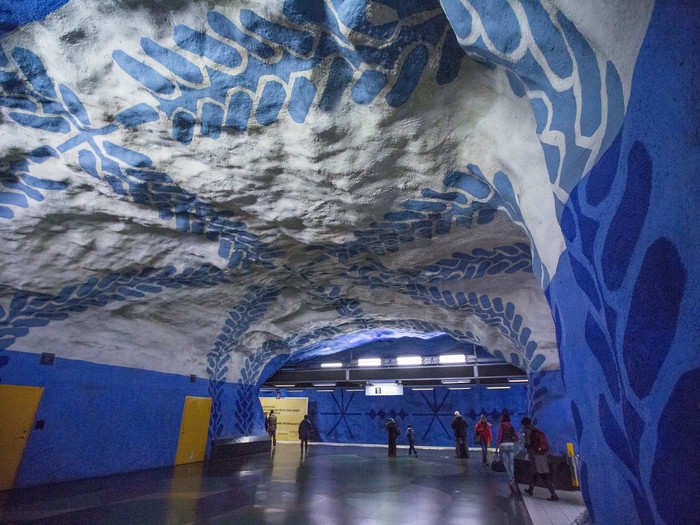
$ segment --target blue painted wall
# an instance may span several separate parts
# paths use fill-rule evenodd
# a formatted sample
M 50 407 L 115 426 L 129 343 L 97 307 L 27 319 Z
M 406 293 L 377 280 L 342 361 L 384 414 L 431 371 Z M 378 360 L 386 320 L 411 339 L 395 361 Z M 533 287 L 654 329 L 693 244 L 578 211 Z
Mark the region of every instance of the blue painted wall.
M 68 0 L 9 0 L 0 2 L 0 38 L 14 29 L 29 22 L 43 19 L 48 14 L 62 6 L 68 2 Z
M 285 397 L 309 397 L 309 414 L 317 432 L 316 440 L 328 442 L 357 443 L 386 443 L 387 437 L 385 426 L 387 417 L 394 417 L 402 431 L 400 442 L 405 444 L 405 430 L 408 423 L 416 430 L 416 445 L 453 446 L 454 442 L 451 424 L 455 410 L 459 410 L 470 425 L 468 436 L 469 443 L 473 442 L 473 427 L 482 412 L 486 414 L 496 438 L 498 429 L 498 419 L 503 409 L 508 409 L 517 429 L 520 420 L 525 414 L 527 402 L 526 386 L 514 386 L 507 390 L 488 390 L 482 387 L 475 387 L 470 390 L 449 390 L 440 386 L 432 391 L 416 391 L 406 388 L 403 396 L 365 396 L 364 392 L 349 392 L 337 387 L 333 392 L 321 392 L 311 389 L 295 392 L 281 391 Z M 275 393 L 261 393 L 261 396 L 273 396 Z
M 153 372 L 130 368 L 100 365 L 80 361 L 56 358 L 53 366 L 40 366 L 38 354 L 10 352 L 11 356 L 7 366 L 3 368 L 2 383 L 45 387 L 36 415 L 36 420 L 44 420 L 45 427 L 31 432 L 15 484 L 20 487 L 174 465 L 185 395 L 208 397 L 208 380 L 200 378 L 191 384 L 189 376 Z M 241 385 L 226 383 L 223 389 L 224 402 L 233 404 Z M 223 417 L 224 433 L 235 435 L 233 415 Z
M 635 69 L 627 114 L 620 132 L 593 170 L 576 186 L 562 214 L 562 228 L 568 244 L 548 291 L 556 325 L 565 387 L 571 402 L 583 464 L 581 475 L 585 500 L 595 523 L 692 523 L 700 516 L 700 459 L 694 439 L 700 432 L 700 420 L 697 403 L 700 398 L 700 325 L 697 320 L 700 291 L 700 223 L 697 212 L 700 190 L 696 172 L 700 161 L 698 77 L 700 10 L 683 2 L 657 2 Z

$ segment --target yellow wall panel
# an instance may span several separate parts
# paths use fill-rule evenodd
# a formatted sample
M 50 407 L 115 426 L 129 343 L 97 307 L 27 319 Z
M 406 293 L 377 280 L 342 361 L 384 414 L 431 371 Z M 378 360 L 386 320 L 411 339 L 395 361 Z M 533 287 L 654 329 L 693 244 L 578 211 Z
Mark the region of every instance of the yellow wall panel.
M 212 399 L 208 397 L 204 397 L 186 396 L 184 406 L 175 465 L 203 461 L 205 457 L 209 421 L 211 409 Z
M 36 411 L 44 389 L 40 387 L 21 386 L 0 384 L 0 490 L 6 490 L 12 488 L 34 420 Z
M 308 398 L 304 397 L 294 398 L 281 398 L 261 397 L 259 399 L 266 417 L 272 409 L 277 416 L 277 427 L 276 438 L 280 441 L 298 441 L 298 427 L 304 416 L 307 412 L 308 402 Z

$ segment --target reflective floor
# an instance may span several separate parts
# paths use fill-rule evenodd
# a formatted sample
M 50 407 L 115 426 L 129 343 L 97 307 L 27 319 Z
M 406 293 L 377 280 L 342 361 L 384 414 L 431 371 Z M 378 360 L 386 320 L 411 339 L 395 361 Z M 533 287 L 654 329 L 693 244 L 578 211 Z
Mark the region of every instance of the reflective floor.
M 387 459 L 385 448 L 311 446 L 307 458 L 300 457 L 298 445 L 279 444 L 273 455 L 248 456 L 214 468 L 196 464 L 0 493 L 0 520 L 4 523 L 136 523 L 289 524 L 349 525 L 374 524 L 532 524 L 522 500 L 510 498 L 504 474 L 496 473 L 482 467 L 475 453 L 470 460 L 458 460 L 445 450 L 425 450 L 416 458 L 406 456 L 402 449 L 398 458 Z

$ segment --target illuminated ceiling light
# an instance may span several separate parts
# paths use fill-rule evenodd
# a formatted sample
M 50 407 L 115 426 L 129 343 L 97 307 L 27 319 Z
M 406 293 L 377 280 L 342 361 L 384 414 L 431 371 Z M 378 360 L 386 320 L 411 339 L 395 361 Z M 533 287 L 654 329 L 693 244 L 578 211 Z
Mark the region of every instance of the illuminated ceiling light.
M 275 384 L 274 386 L 277 388 L 289 388 L 294 387 L 297 385 L 293 384 Z
M 419 356 L 401 356 L 397 357 L 396 361 L 398 365 L 422 365 L 422 358 Z
M 381 366 L 381 358 L 360 358 L 362 359 L 358 359 L 358 366 L 362 367 L 377 366 Z
M 364 389 L 362 388 L 346 388 L 345 390 L 349 392 L 353 392 L 364 391 Z
M 316 387 L 329 387 L 333 386 L 333 387 L 337 384 L 334 382 L 330 383 L 313 383 L 313 386 Z
M 473 387 L 448 387 L 448 390 L 468 390 L 472 388 Z
M 440 364 L 450 364 L 463 363 L 467 360 L 464 354 L 446 354 L 439 356 L 439 360 Z
M 471 379 L 465 378 L 461 379 L 445 379 L 441 380 L 442 385 L 443 384 L 456 384 L 471 383 Z
M 318 389 L 317 392 L 334 392 L 334 389 Z
M 343 366 L 342 362 L 323 362 L 325 363 L 321 363 L 321 367 L 324 368 L 338 368 Z
M 509 389 L 512 387 L 508 386 L 488 386 L 485 388 L 490 389 Z
M 528 379 L 514 379 L 510 378 L 509 377 L 508 382 L 513 383 L 527 383 L 528 381 Z
M 433 387 L 412 387 L 411 390 L 416 391 L 432 391 L 433 389 Z

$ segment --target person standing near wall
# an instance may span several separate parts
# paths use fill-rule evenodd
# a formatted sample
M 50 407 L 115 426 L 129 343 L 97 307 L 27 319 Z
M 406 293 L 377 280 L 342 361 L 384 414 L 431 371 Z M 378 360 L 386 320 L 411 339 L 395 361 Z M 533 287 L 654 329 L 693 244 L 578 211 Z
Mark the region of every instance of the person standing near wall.
M 388 457 L 396 457 L 397 443 L 397 439 L 400 433 L 399 427 L 393 418 L 389 418 L 386 426 L 388 434 Z
M 301 453 L 303 454 L 305 450 L 308 454 L 308 442 L 311 436 L 312 430 L 312 424 L 308 415 L 309 414 L 305 414 L 303 419 L 299 425 L 299 437 L 301 445 Z
M 532 475 L 529 487 L 525 492 L 532 496 L 534 491 L 534 487 L 538 477 L 542 479 L 545 485 L 550 491 L 549 501 L 556 501 L 559 499 L 554 489 L 548 462 L 548 443 L 545 434 L 533 425 L 530 418 L 524 417 L 521 421 L 525 434 L 524 444 L 531 462 L 532 462 Z
M 268 434 L 273 442 L 273 446 L 276 446 L 276 435 L 277 421 L 277 417 L 274 413 L 274 410 L 270 410 L 269 416 L 266 421 L 266 429 Z
M 412 451 L 417 458 L 417 452 L 415 448 L 415 434 L 414 430 L 411 425 L 408 425 L 407 428 L 407 434 L 406 434 L 409 445 L 409 449 L 408 453 L 410 457 Z
M 455 416 L 451 425 L 454 432 L 456 447 L 456 457 L 461 458 L 468 458 L 469 456 L 466 443 L 467 431 L 467 424 L 465 419 L 461 415 L 459 411 L 455 411 Z
M 484 465 L 488 464 L 487 463 L 487 459 L 488 447 L 492 438 L 492 434 L 491 430 L 490 425 L 487 420 L 485 414 L 481 414 L 480 421 L 476 425 L 475 430 L 475 434 L 476 435 L 482 450 L 482 460 Z
M 500 454 L 509 478 L 509 487 L 513 495 L 520 495 L 520 491 L 517 483 L 515 480 L 514 467 L 515 444 L 519 439 L 517 433 L 510 422 L 510 417 L 508 412 L 504 410 L 501 417 L 498 434 L 497 445 L 497 449 Z

